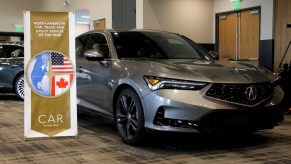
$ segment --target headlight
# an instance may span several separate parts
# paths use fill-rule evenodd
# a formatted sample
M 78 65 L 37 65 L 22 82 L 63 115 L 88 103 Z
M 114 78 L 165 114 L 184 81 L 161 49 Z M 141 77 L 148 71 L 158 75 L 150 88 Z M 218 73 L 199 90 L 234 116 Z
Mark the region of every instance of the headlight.
M 165 78 L 152 76 L 144 76 L 144 80 L 145 80 L 148 86 L 151 90 L 164 89 L 173 89 L 190 90 L 199 90 L 203 88 L 203 87 L 207 85 L 207 83 L 202 82 L 198 82 L 182 80 L 169 78 Z

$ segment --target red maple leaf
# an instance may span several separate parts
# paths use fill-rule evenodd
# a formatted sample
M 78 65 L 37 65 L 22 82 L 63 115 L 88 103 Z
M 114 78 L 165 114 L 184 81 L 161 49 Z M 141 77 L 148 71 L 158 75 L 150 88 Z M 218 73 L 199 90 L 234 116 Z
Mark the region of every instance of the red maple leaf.
M 56 85 L 60 88 L 66 88 L 68 84 L 68 83 L 69 82 L 64 80 L 66 79 L 62 78 L 60 80 L 56 82 Z

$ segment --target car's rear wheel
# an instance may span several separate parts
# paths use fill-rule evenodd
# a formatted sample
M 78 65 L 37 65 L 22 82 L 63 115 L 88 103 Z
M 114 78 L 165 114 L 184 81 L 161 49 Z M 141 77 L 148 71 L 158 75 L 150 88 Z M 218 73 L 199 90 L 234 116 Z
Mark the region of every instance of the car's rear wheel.
M 118 132 L 120 135 L 123 141 L 128 144 L 133 145 L 139 144 L 143 137 L 144 133 L 144 117 L 142 105 L 140 100 L 139 97 L 135 91 L 129 88 L 124 90 L 123 90 L 118 97 L 115 112 L 115 121 Z
M 15 88 L 15 92 L 20 99 L 23 100 L 24 100 L 24 76 L 22 75 L 20 75 L 16 80 L 14 88 Z

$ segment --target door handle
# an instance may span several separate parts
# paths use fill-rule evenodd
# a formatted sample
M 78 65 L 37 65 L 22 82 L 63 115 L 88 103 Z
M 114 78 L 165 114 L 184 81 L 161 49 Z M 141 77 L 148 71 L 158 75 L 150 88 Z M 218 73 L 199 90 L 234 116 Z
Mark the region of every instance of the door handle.
M 79 66 L 79 69 L 78 67 L 77 72 L 82 73 L 84 70 L 85 69 L 81 66 Z

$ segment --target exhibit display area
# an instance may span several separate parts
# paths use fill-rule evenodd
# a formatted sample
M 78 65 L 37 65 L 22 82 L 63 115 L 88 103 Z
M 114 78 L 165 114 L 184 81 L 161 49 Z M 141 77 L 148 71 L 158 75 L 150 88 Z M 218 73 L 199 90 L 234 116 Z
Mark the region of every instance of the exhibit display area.
M 153 0 L 92 0 L 30 0 L 26 2 L 15 0 L 8 1 L 0 0 L 1 21 L 0 34 L 0 163 L 246 163 L 291 163 L 291 130 L 290 81 L 291 36 L 288 31 L 291 27 L 287 19 L 291 5 L 288 0 L 193 0 L 169 1 Z

